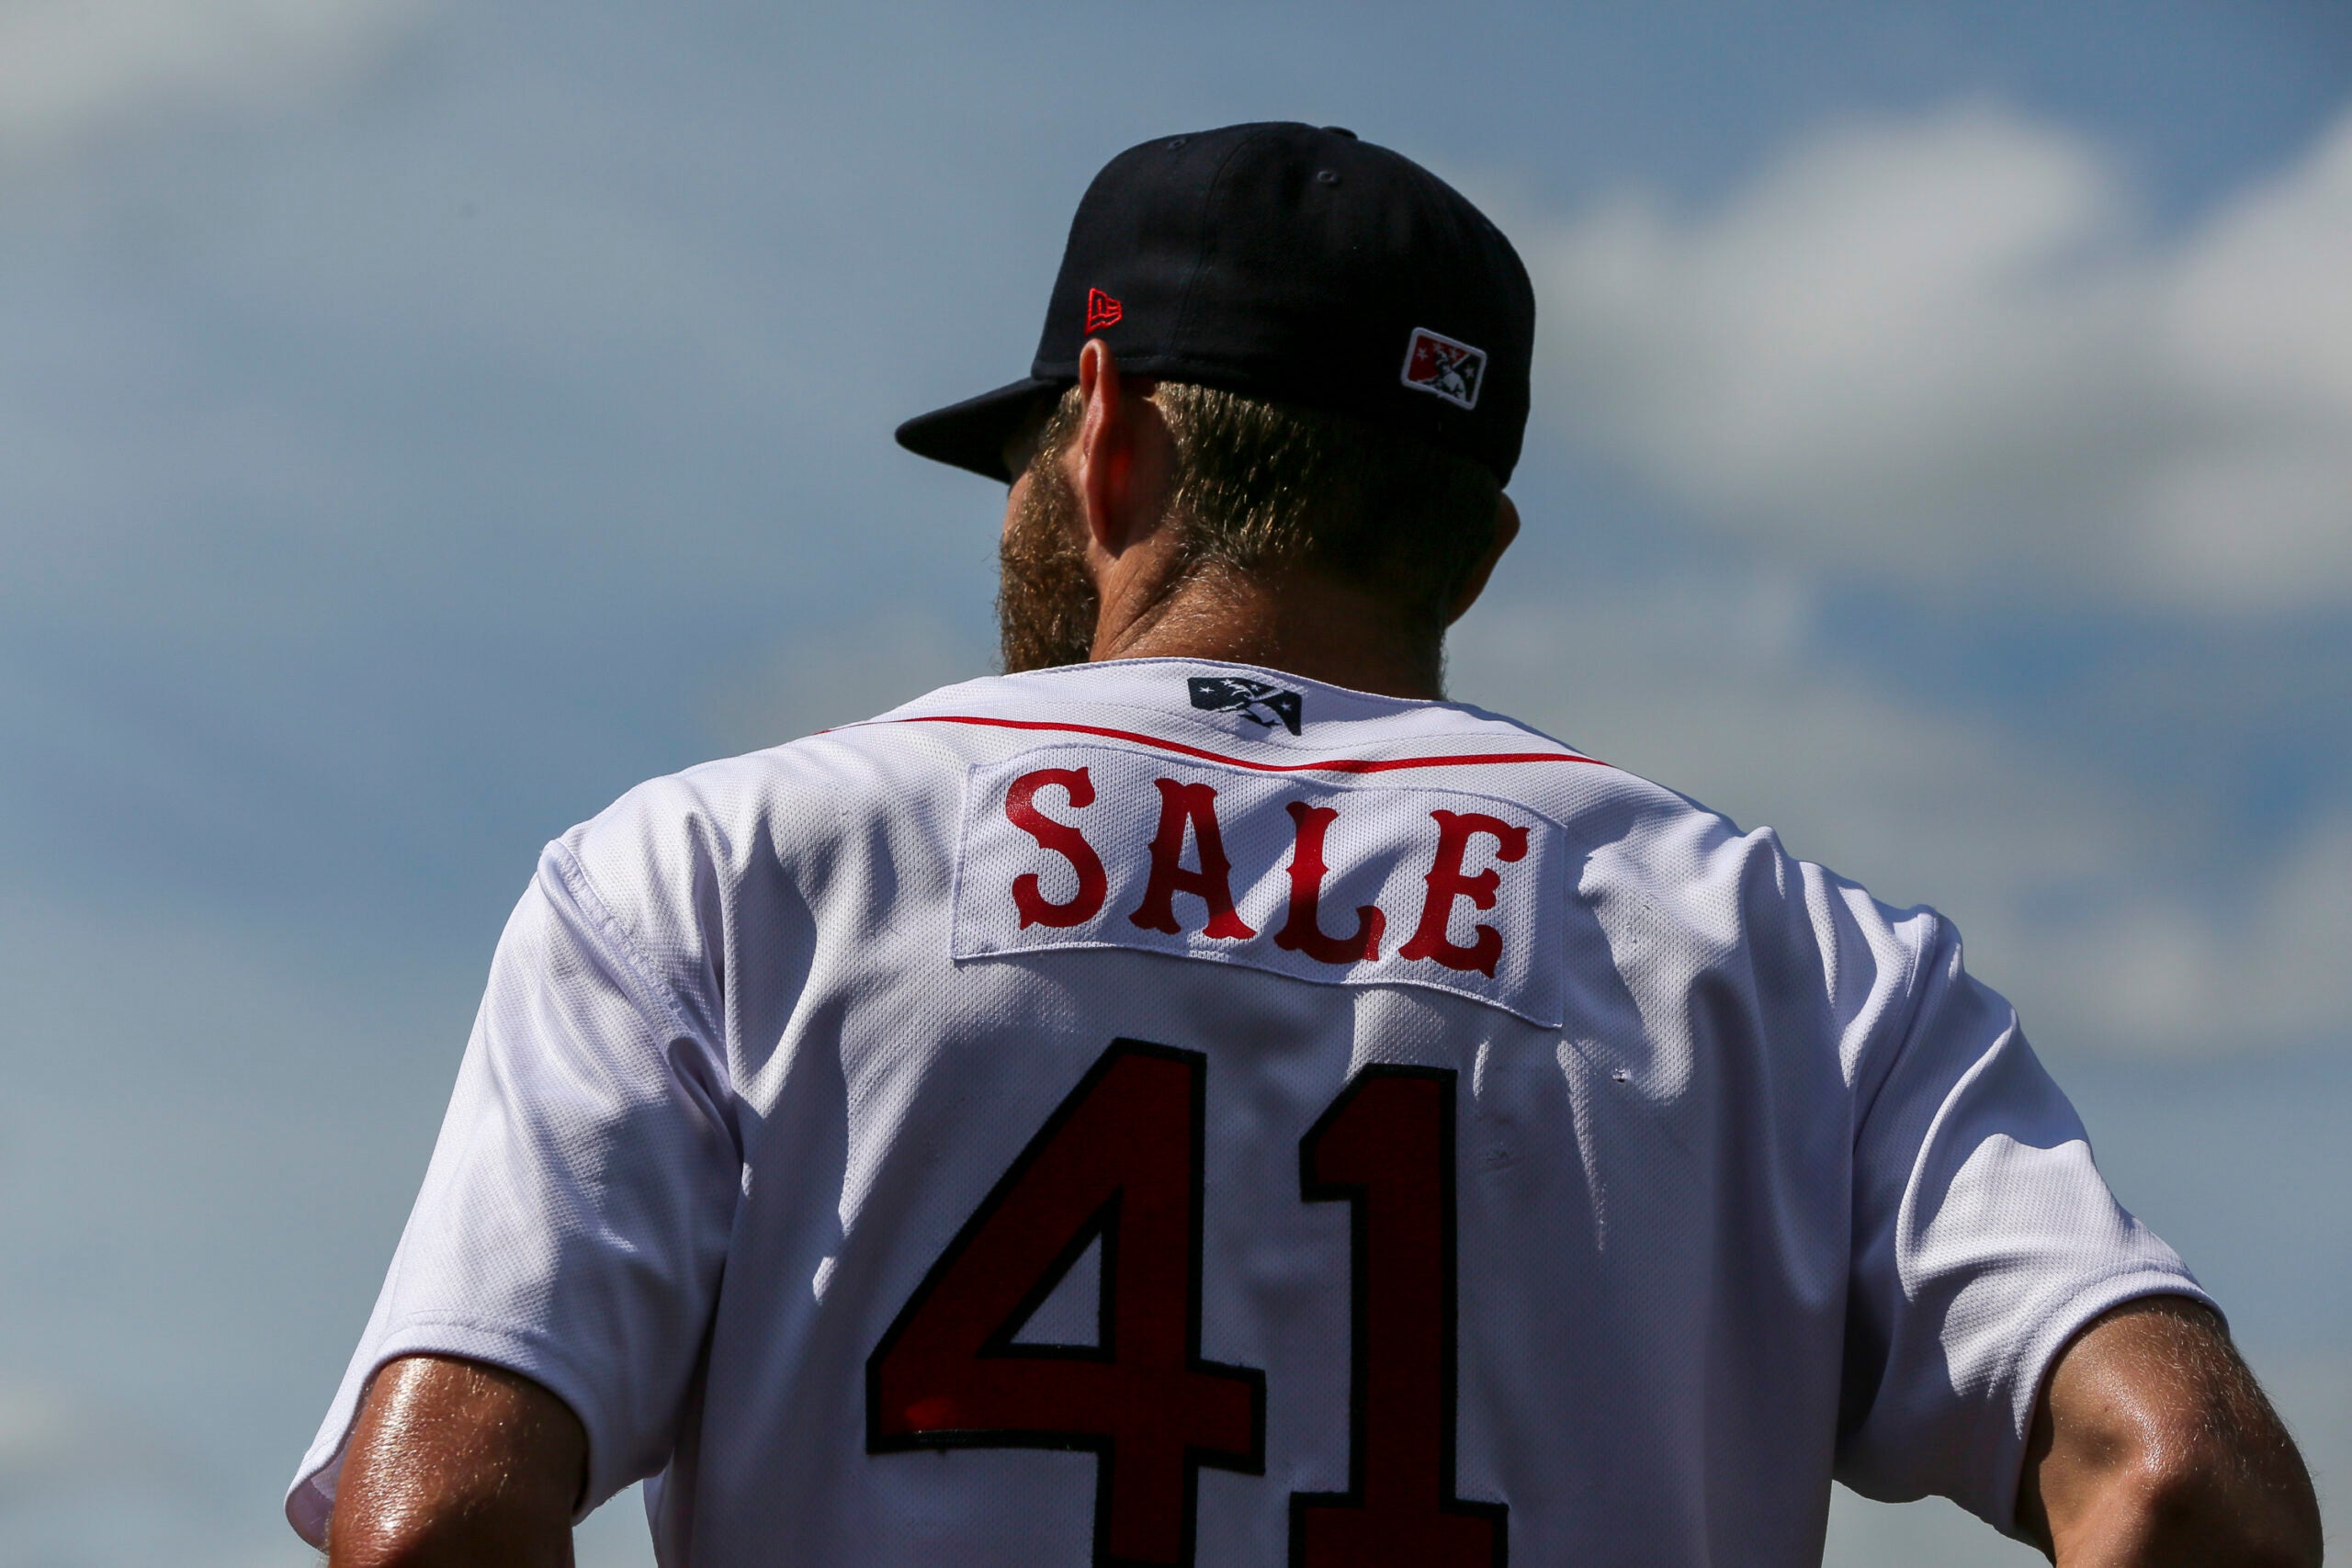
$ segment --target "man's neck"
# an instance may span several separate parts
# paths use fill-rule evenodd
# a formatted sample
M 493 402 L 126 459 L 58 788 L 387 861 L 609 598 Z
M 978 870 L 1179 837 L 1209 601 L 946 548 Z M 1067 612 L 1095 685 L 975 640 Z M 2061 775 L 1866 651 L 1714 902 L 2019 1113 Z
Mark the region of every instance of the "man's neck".
M 1135 606 L 1106 604 L 1091 658 L 1097 661 L 1152 657 L 1192 658 L 1255 665 L 1342 687 L 1408 699 L 1426 700 L 1442 697 L 1442 645 L 1436 638 L 1404 628 L 1391 607 L 1369 593 L 1314 573 L 1292 572 L 1271 577 L 1240 574 L 1210 568 L 1169 592 Z

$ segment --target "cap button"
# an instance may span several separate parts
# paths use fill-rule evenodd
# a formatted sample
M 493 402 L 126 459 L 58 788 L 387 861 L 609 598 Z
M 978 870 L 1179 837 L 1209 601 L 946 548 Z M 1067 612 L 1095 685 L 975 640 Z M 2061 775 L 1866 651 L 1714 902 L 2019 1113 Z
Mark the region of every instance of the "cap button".
M 1357 133 L 1351 130 L 1340 126 L 1328 126 L 1320 128 L 1326 132 L 1345 138 L 1351 141 L 1357 140 Z

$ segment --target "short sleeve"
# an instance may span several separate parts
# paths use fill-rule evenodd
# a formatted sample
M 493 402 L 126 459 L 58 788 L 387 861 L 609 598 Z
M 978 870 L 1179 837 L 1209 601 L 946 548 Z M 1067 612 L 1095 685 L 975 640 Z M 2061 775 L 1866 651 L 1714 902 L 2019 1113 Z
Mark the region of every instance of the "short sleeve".
M 532 1378 L 565 1400 L 587 1429 L 590 1473 L 583 1512 L 668 1461 L 711 1307 L 741 1178 L 720 1047 L 695 1029 L 563 842 L 551 845 L 504 931 L 427 1174 L 364 1336 L 286 1502 L 288 1519 L 308 1541 L 322 1544 L 348 1435 L 368 1381 L 383 1363 L 406 1355 L 434 1352 L 493 1363 Z
M 1859 1093 L 1846 1386 L 1838 1478 L 1864 1495 L 1890 1502 L 1941 1494 L 2010 1534 L 2028 1429 L 2047 1369 L 2073 1335 L 2098 1314 L 2132 1298 L 2171 1293 L 2208 1301 L 2174 1251 L 2119 1205 L 2097 1168 L 2079 1116 L 2032 1053 L 2007 1002 L 1966 974 L 1956 931 L 1930 912 L 1894 917 L 1896 932 L 1916 955 L 1908 1009 L 1894 1009 L 1888 1022 L 1900 1028 Z

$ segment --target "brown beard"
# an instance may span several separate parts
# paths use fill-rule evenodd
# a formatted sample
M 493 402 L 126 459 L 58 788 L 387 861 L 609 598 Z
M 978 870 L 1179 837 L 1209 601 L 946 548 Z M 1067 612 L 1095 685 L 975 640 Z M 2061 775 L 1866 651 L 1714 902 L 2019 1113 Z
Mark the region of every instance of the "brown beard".
M 1090 660 L 1099 612 L 1099 595 L 1086 566 L 1083 534 L 1076 494 L 1058 461 L 1033 464 L 1023 500 L 1003 536 L 1000 553 L 1001 576 L 997 604 L 1003 670 L 1008 673 L 1081 663 Z

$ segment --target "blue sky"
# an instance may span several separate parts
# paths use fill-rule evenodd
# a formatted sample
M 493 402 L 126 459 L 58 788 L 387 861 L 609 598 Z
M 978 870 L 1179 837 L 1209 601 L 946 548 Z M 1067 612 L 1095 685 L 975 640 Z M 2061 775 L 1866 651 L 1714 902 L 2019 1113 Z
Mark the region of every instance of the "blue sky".
M 1144 136 L 1262 117 L 1342 124 L 1419 158 L 1487 205 L 1528 256 L 1543 321 L 1520 554 L 1454 646 L 1453 688 L 1785 835 L 1799 852 L 1952 914 L 2081 1105 L 2114 1184 L 2213 1284 L 2310 1446 L 2338 1527 L 2352 1517 L 2352 22 L 2318 5 L 844 7 L 280 0 L 18 0 L 0 6 L 0 1558 L 30 1563 L 297 1563 L 276 1499 L 357 1332 L 423 1164 L 495 932 L 543 841 L 640 778 L 858 716 L 987 666 L 996 490 L 899 455 L 893 423 L 1023 367 L 1073 201 L 1102 160 Z M 1832 1562 L 2016 1561 L 1948 1507 L 1839 1507 Z M 641 1528 L 608 1508 L 582 1550 L 591 1562 L 640 1562 Z

